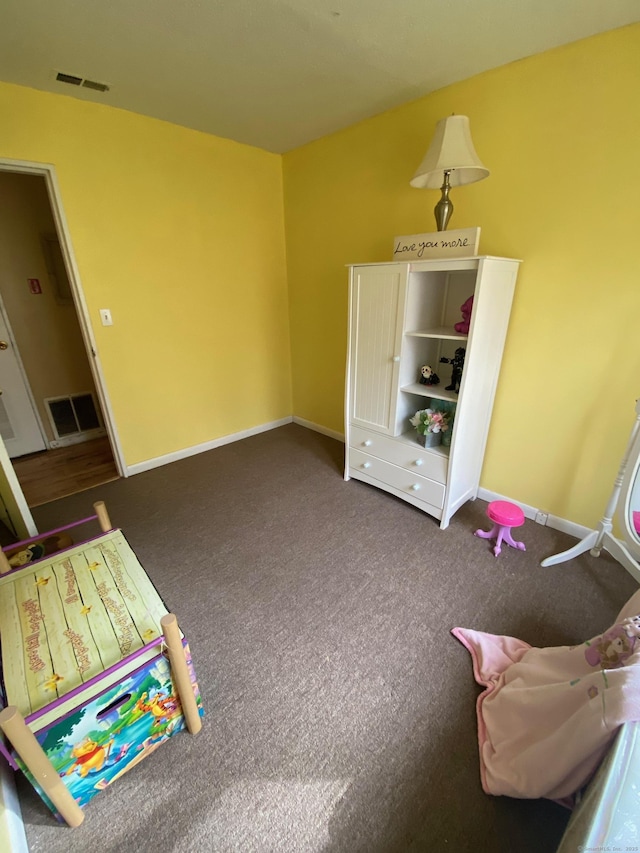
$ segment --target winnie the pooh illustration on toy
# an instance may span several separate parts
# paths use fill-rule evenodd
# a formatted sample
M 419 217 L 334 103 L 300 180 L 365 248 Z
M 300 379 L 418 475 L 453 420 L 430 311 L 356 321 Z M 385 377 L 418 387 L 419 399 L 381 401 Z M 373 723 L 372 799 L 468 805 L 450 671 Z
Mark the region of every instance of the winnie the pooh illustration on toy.
M 64 775 L 69 775 L 76 771 L 81 778 L 85 778 L 89 772 L 96 772 L 101 771 L 108 758 L 114 738 L 110 739 L 105 747 L 100 745 L 89 737 L 87 737 L 73 747 L 71 753 L 74 760 L 70 767 L 65 771 Z

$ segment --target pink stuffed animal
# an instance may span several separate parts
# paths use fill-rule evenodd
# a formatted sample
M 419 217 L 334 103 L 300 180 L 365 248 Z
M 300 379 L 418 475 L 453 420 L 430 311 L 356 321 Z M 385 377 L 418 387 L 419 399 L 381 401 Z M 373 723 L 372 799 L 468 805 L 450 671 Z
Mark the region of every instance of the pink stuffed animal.
M 456 323 L 454 327 L 457 332 L 463 334 L 468 334 L 470 326 L 471 315 L 473 306 L 473 294 L 464 303 L 461 307 L 462 321 Z

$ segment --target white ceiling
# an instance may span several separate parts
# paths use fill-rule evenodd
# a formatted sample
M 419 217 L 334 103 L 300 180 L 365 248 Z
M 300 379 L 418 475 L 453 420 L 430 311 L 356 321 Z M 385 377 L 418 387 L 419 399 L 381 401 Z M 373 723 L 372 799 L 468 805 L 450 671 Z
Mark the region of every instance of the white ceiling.
M 0 0 L 0 80 L 118 107 L 281 153 L 477 73 L 545 50 L 640 20 L 640 0 Z M 57 71 L 109 84 L 111 90 L 102 94 L 55 81 Z

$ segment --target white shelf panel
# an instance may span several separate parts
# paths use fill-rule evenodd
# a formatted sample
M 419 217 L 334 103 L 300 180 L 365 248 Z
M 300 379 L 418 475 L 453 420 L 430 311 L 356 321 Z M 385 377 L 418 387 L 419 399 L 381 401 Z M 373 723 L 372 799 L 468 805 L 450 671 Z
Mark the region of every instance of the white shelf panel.
M 419 444 L 415 430 L 411 430 L 398 436 L 394 437 L 394 441 L 398 441 L 413 447 L 418 447 L 422 450 L 426 450 L 423 446 Z M 441 445 L 433 447 L 426 448 L 427 452 L 444 457 L 448 459 L 450 452 L 450 446 Z
M 414 330 L 405 332 L 406 336 L 419 337 L 441 339 L 467 341 L 468 335 L 456 332 L 454 328 L 450 327 L 438 327 L 424 330 Z
M 401 388 L 401 392 L 453 402 L 458 402 L 458 394 L 453 391 L 447 391 L 442 385 L 433 385 L 429 386 L 418 383 L 412 383 Z

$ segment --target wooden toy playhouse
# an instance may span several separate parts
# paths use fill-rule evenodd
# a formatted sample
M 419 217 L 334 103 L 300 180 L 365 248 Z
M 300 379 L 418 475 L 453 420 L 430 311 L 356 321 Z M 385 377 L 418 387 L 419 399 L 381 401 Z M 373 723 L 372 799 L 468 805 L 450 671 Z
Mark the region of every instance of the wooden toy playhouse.
M 188 644 L 120 530 L 113 529 L 103 502 L 93 504 L 97 514 L 0 551 L 0 618 L 1 670 L 0 753 L 14 770 L 22 770 L 58 819 L 77 827 L 84 818 L 82 807 L 96 794 L 185 727 L 195 735 L 201 728 L 202 705 Z M 103 533 L 79 544 L 71 545 L 67 530 L 97 520 Z M 67 546 L 51 554 L 52 542 Z

